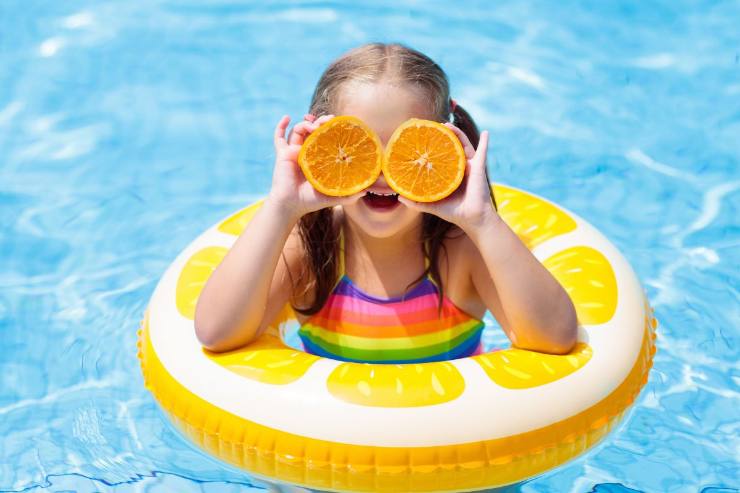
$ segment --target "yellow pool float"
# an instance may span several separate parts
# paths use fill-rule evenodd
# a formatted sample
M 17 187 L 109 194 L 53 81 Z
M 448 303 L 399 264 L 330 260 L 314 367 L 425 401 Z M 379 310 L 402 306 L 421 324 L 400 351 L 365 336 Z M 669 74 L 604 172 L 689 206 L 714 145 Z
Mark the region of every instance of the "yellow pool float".
M 575 305 L 579 321 L 579 342 L 569 355 L 551 355 L 512 348 L 449 361 L 414 364 L 378 364 L 345 362 L 311 355 L 289 346 L 282 340 L 287 326 L 295 321 L 288 305 L 267 331 L 254 342 L 238 350 L 216 354 L 203 349 L 196 338 L 193 323 L 196 302 L 204 283 L 262 203 L 257 202 L 216 224 L 193 241 L 172 263 L 153 292 L 139 332 L 139 358 L 146 385 L 174 425 L 209 454 L 244 470 L 259 480 L 337 492 L 460 492 L 502 486 L 525 480 L 570 460 L 597 444 L 622 418 L 647 381 L 655 350 L 656 319 L 641 285 L 628 263 L 610 242 L 583 219 L 538 196 L 510 187 L 494 184 L 500 215 L 567 290 Z

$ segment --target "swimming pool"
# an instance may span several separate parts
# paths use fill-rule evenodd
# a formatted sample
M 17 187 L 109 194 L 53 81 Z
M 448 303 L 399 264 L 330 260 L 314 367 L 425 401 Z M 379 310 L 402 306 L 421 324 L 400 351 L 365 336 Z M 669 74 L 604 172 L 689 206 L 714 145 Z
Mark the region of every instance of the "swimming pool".
M 643 281 L 661 322 L 655 366 L 649 383 L 623 424 L 593 451 L 520 487 L 522 492 L 739 491 L 740 435 L 740 310 L 737 268 L 740 263 L 740 56 L 740 4 L 727 2 L 634 2 L 615 5 L 543 2 L 472 3 L 451 8 L 440 2 L 266 3 L 250 5 L 233 2 L 47 2 L 10 0 L 0 4 L 0 436 L 0 491 L 249 491 L 249 478 L 192 448 L 169 427 L 142 384 L 135 353 L 137 323 L 157 281 L 177 253 L 207 226 L 267 192 L 270 181 L 273 127 L 283 112 L 299 119 L 306 110 L 314 85 L 326 64 L 348 48 L 373 40 L 401 41 L 430 55 L 449 73 L 455 99 L 492 133 L 489 167 L 493 180 L 527 189 L 562 204 L 599 228 L 619 247 Z

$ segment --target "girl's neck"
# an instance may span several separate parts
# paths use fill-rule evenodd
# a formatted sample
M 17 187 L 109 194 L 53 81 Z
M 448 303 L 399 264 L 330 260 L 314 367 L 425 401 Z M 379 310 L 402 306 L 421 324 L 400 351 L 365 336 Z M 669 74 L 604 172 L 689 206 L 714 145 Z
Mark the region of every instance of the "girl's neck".
M 411 267 L 418 272 L 417 261 L 423 269 L 423 255 L 420 248 L 422 223 L 420 214 L 418 221 L 391 236 L 381 238 L 370 236 L 345 215 L 342 222 L 345 239 L 345 249 L 348 242 L 351 246 L 352 258 L 358 262 L 351 262 L 361 268 L 370 264 L 374 265 L 377 270 L 384 270 L 397 266 Z

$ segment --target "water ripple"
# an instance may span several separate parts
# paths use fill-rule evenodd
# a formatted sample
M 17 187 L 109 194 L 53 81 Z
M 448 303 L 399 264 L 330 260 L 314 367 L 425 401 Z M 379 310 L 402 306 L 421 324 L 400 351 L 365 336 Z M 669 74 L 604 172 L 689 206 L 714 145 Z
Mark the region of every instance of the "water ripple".
M 740 260 L 740 87 L 738 83 L 740 6 L 735 2 L 658 1 L 649 3 L 465 2 L 450 10 L 421 2 L 375 1 L 317 4 L 178 1 L 128 2 L 0 1 L 0 170 L 0 478 L 2 491 L 250 491 L 251 479 L 190 445 L 167 422 L 142 384 L 135 352 L 138 323 L 155 284 L 177 253 L 208 225 L 265 194 L 271 184 L 272 128 L 282 113 L 303 117 L 321 70 L 345 49 L 373 40 L 400 40 L 429 54 L 448 72 L 453 96 L 492 136 L 489 163 L 492 179 L 537 192 L 588 219 L 620 248 L 643 280 L 661 323 L 654 369 L 647 386 L 621 426 L 586 455 L 511 490 L 526 492 L 735 492 L 740 472 L 740 281 L 736 273 Z M 490 348 L 508 341 L 489 314 L 484 343 Z

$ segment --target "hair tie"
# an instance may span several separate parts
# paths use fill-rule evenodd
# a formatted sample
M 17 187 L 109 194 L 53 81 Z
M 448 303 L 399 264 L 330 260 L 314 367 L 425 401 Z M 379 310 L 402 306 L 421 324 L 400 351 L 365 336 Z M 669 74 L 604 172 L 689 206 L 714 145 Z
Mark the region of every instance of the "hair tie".
M 454 113 L 457 106 L 457 104 L 455 100 L 451 98 L 450 97 L 450 102 L 451 112 Z

